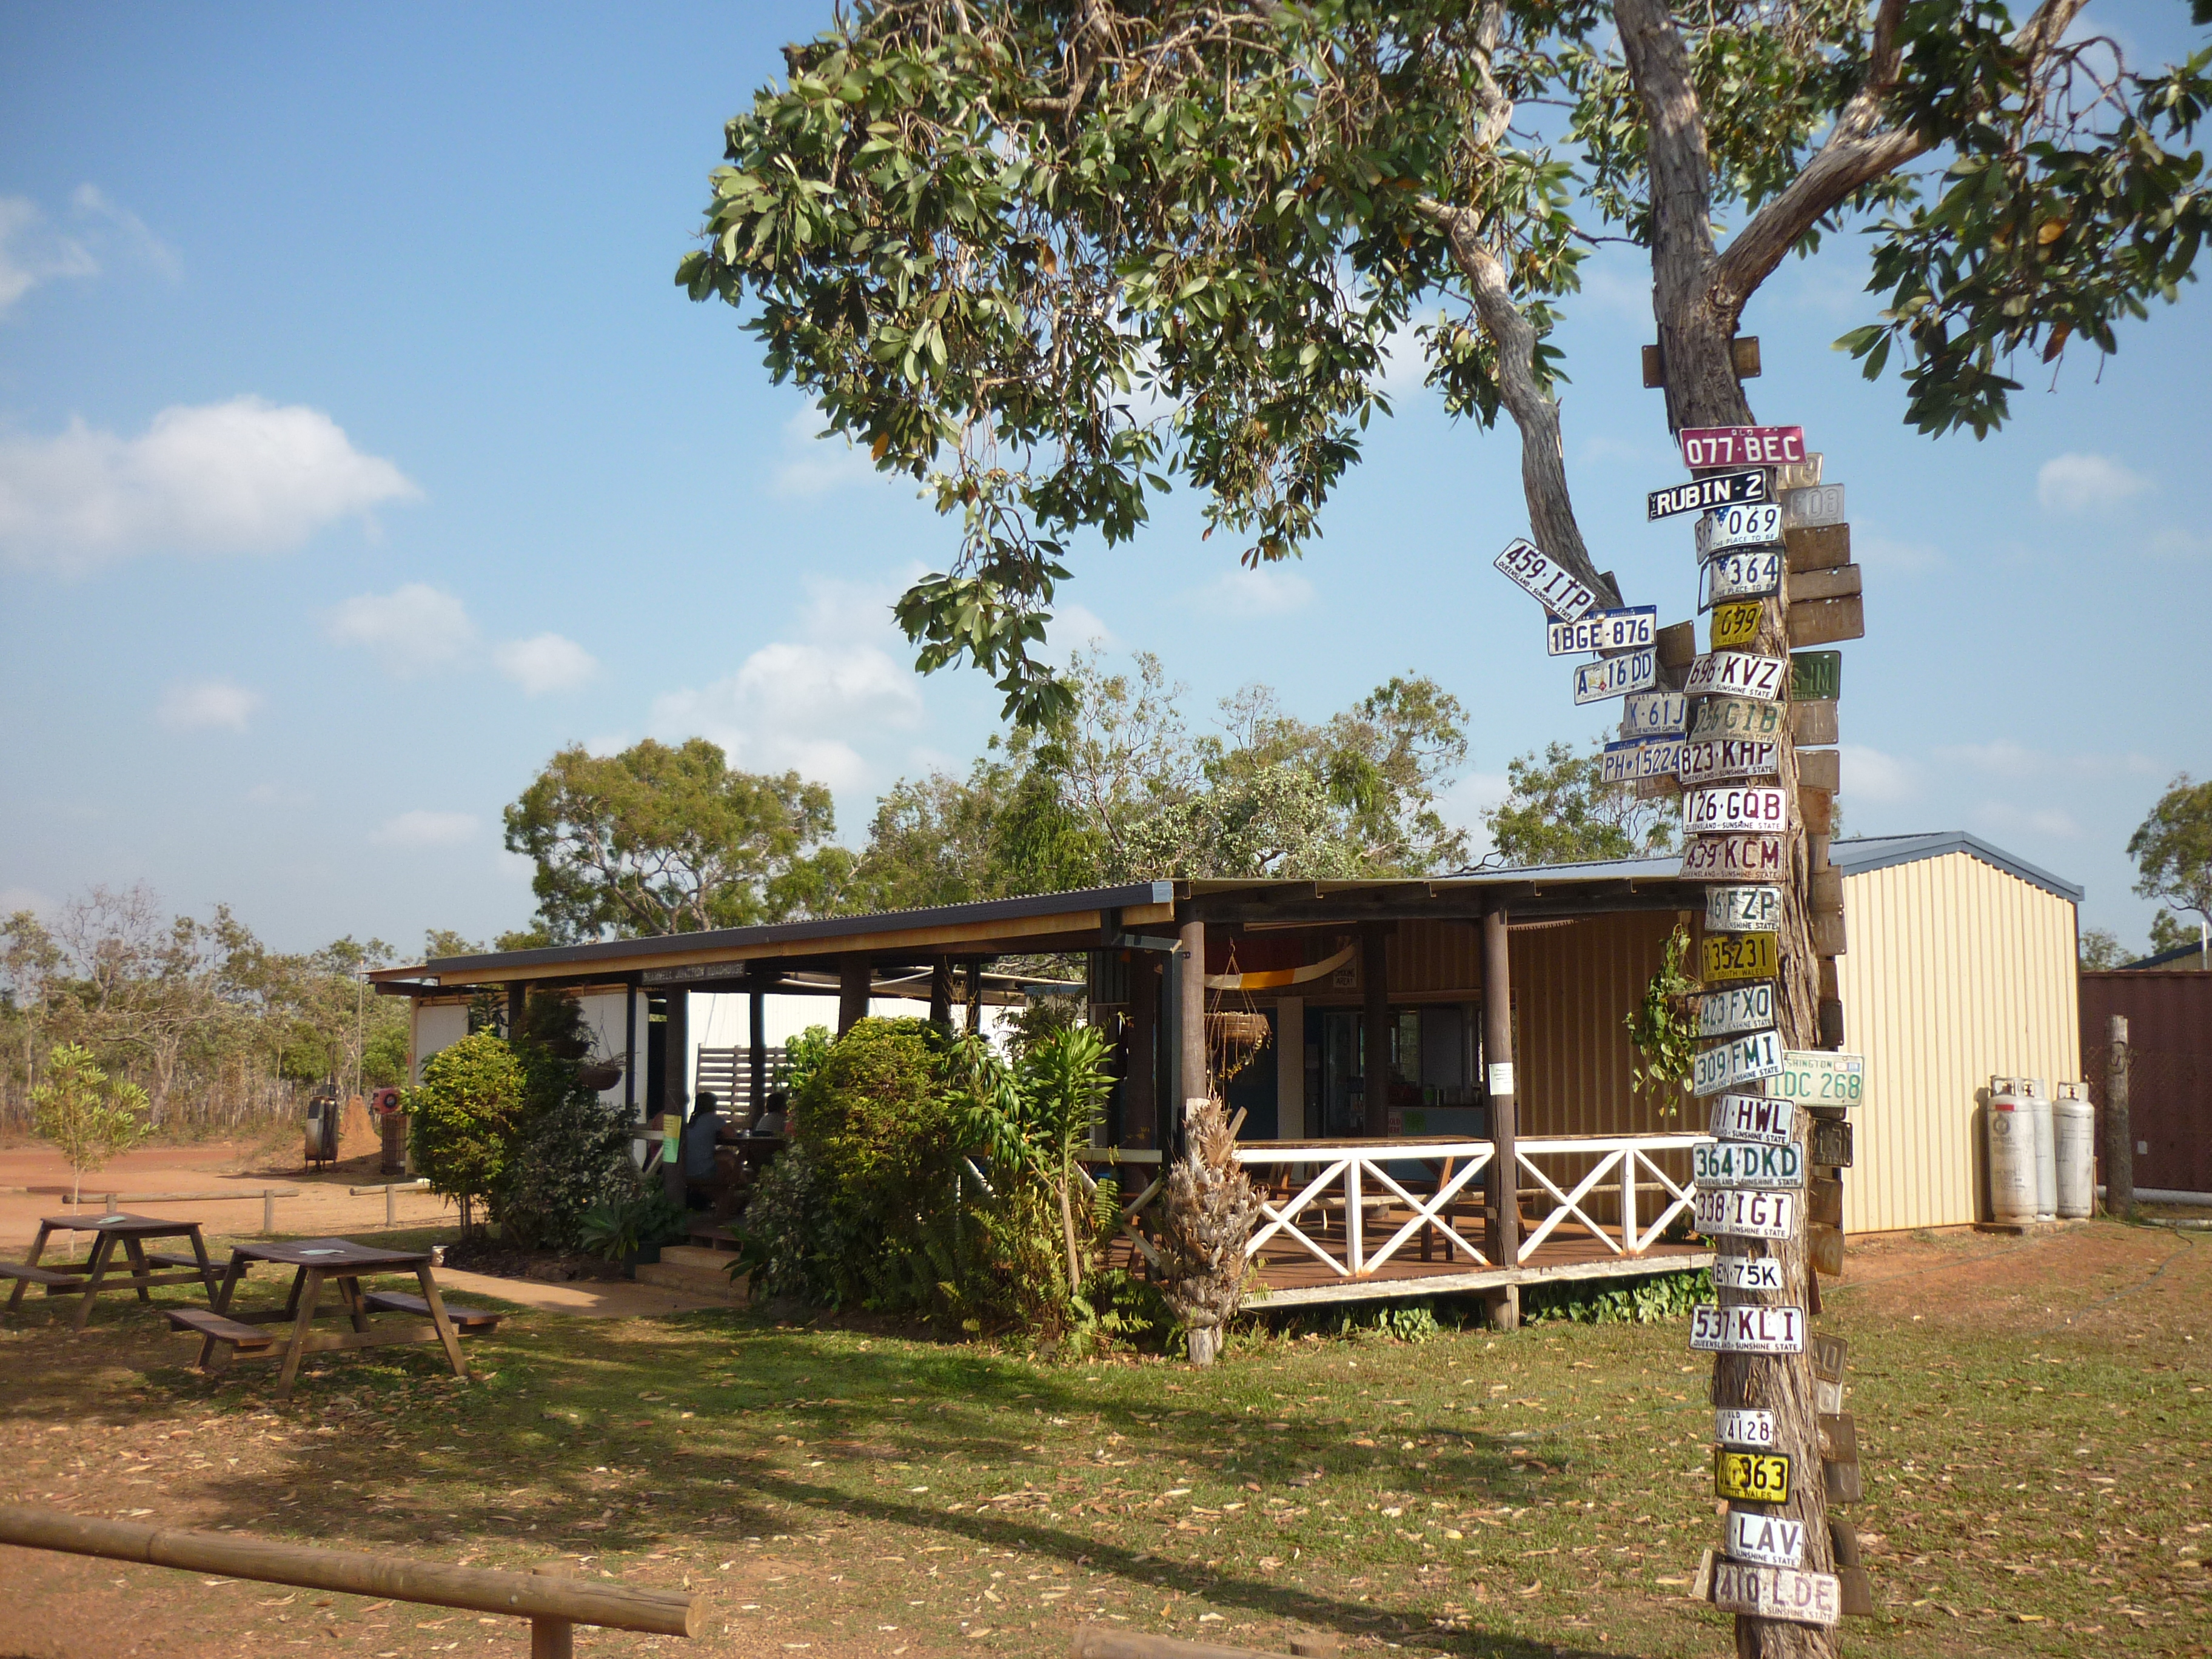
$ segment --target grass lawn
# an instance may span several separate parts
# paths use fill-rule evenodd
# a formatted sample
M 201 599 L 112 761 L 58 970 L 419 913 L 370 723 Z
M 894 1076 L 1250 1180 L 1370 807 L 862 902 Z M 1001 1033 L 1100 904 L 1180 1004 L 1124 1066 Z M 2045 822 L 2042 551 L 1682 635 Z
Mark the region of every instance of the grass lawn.
M 1685 1324 L 1447 1331 L 1427 1342 L 1243 1336 L 1211 1373 L 1157 1360 L 1050 1365 L 987 1349 L 772 1325 L 751 1315 L 708 1311 L 641 1322 L 522 1316 L 470 1347 L 474 1382 L 440 1375 L 432 1348 L 322 1358 L 285 1407 L 269 1401 L 267 1365 L 215 1382 L 183 1368 L 192 1347 L 125 1298 L 107 1298 L 79 1340 L 37 1302 L 0 1334 L 0 1498 L 507 1568 L 568 1556 L 590 1574 L 708 1593 L 708 1636 L 689 1651 L 769 1655 L 1060 1654 L 1081 1620 L 1279 1651 L 1296 1628 L 1325 1628 L 1377 1655 L 1726 1654 L 1729 1621 L 1683 1599 L 1682 1586 L 1715 1533 L 1704 1360 L 1687 1352 Z M 1880 1614 L 1846 1624 L 1846 1650 L 1872 1655 L 2212 1653 L 2203 1560 L 2212 1525 L 2212 1237 L 2100 1224 L 2038 1241 L 1960 1235 L 1877 1240 L 1858 1249 L 1820 1324 L 1846 1335 L 1868 1499 L 1856 1508 Z M 527 1650 L 520 1624 L 98 1561 L 0 1550 L 0 1656 L 281 1653 L 290 1644 L 376 1656 Z M 592 1632 L 582 1650 L 611 1655 L 682 1643 Z

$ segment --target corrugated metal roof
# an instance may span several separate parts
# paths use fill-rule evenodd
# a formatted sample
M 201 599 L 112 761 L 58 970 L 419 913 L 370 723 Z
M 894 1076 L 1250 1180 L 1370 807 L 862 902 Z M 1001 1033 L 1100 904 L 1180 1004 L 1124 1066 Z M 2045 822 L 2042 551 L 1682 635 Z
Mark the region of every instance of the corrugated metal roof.
M 1866 836 L 1832 842 L 1829 850 L 1830 862 L 1848 875 L 1930 859 L 1954 853 L 1963 853 L 2078 905 L 2086 890 L 2030 864 L 1963 830 L 1887 836 Z

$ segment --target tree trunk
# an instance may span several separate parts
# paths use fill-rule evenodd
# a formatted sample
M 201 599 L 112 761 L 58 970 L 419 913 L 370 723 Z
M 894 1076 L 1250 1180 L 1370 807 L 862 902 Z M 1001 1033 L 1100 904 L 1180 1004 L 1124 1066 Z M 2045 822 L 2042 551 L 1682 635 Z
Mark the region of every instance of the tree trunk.
M 2133 1150 L 2130 1093 L 2130 1029 L 2127 1016 L 2110 1016 L 2108 1030 L 2108 1066 L 2106 1085 L 2105 1143 L 2106 1214 L 2132 1219 L 2136 1206 L 2132 1166 Z
M 1071 1296 L 1078 1294 L 1081 1287 L 1081 1264 L 1073 1209 L 1072 1189 L 1073 1176 L 1072 1169 L 1064 1164 L 1058 1186 L 1068 1280 L 1068 1290 Z

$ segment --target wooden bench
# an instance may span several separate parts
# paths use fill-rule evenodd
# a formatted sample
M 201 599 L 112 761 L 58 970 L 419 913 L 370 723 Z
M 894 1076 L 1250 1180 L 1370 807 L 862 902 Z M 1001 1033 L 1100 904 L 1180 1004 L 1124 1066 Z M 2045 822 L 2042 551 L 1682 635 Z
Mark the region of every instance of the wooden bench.
M 204 1370 L 220 1345 L 225 1364 L 236 1353 L 245 1352 L 261 1352 L 271 1349 L 278 1340 L 278 1333 L 214 1313 L 192 1310 L 165 1310 L 166 1317 L 173 1328 L 198 1332 L 203 1339 L 196 1365 Z
M 363 1304 L 369 1309 L 383 1311 L 411 1313 L 425 1318 L 432 1316 L 428 1303 L 422 1297 L 398 1292 L 369 1292 L 363 1297 Z M 484 1310 L 447 1304 L 442 1304 L 445 1315 L 457 1334 L 467 1334 L 494 1328 L 506 1316 Z
M 0 1262 L 0 1276 L 52 1288 L 64 1285 L 81 1289 L 84 1282 L 82 1268 L 74 1272 L 49 1268 L 20 1263 Z

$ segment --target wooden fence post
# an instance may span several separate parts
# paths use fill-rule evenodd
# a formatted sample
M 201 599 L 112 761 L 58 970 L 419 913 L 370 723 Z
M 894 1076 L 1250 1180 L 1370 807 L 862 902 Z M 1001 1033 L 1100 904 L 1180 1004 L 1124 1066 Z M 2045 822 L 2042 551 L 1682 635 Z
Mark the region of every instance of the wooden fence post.
M 2133 1143 L 2130 1117 L 2130 1054 L 2129 1021 L 2125 1016 L 2112 1015 L 2108 1025 L 2108 1065 L 2106 1090 L 2105 1142 L 2107 1214 L 2132 1218 L 2136 1206 L 2132 1167 Z
M 274 1235 L 275 1228 L 275 1193 L 273 1189 L 264 1189 L 263 1196 L 263 1208 L 262 1233 L 265 1236 Z
M 531 1659 L 574 1659 L 574 1627 L 571 1620 L 548 1615 L 538 1615 L 531 1620 Z M 575 1565 L 563 1560 L 538 1565 L 532 1569 L 533 1576 L 567 1577 L 574 1575 Z

